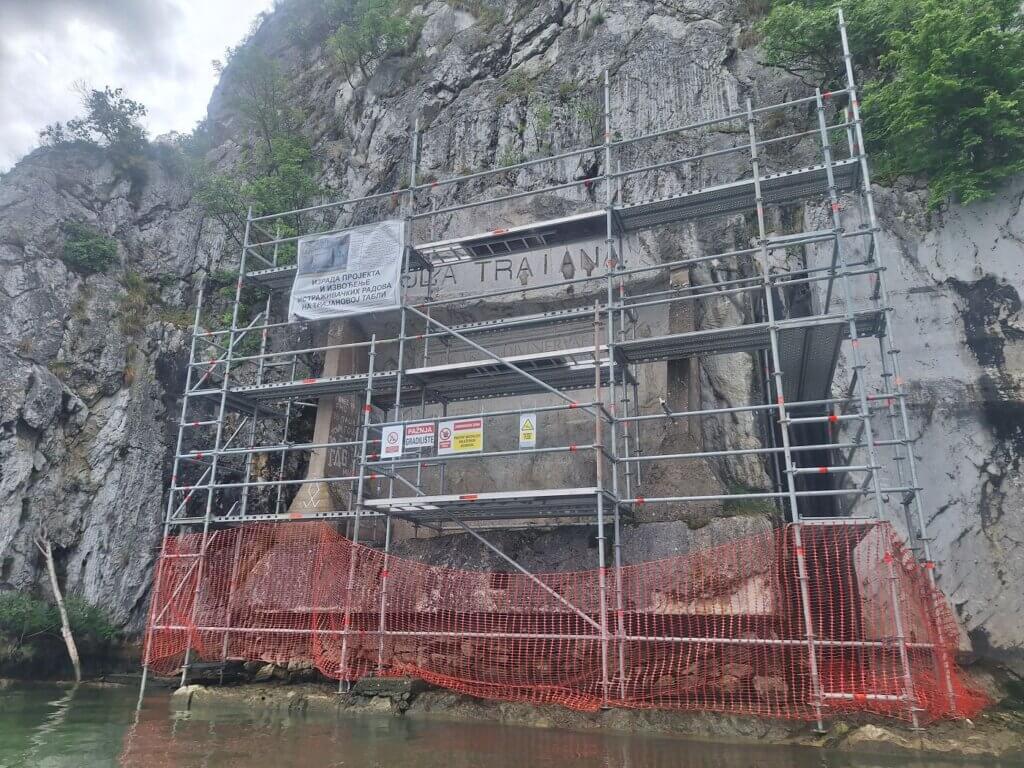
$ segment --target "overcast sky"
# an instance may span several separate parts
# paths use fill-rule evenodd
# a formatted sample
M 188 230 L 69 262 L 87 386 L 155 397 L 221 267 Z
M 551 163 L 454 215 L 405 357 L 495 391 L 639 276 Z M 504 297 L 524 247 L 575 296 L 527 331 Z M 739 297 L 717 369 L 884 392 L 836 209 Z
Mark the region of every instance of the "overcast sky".
M 241 41 L 258 13 L 271 7 L 273 0 L 0 0 L 0 170 L 5 170 L 38 144 L 38 133 L 46 124 L 80 115 L 79 96 L 73 90 L 76 81 L 85 81 L 90 87 L 121 86 L 129 96 L 145 104 L 149 111 L 146 124 L 152 138 L 171 130 L 188 131 L 202 118 L 216 78 L 210 61 L 223 58 L 224 49 Z

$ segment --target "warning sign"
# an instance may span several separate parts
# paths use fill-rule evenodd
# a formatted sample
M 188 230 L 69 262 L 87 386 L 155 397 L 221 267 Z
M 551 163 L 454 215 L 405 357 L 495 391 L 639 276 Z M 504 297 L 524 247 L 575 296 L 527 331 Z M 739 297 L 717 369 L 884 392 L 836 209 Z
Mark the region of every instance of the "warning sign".
M 435 440 L 435 425 L 432 423 L 406 424 L 404 441 L 406 449 L 421 448 L 432 448 Z
M 439 425 L 437 454 L 441 455 L 482 451 L 483 443 L 483 421 L 479 418 L 442 421 Z
M 520 414 L 519 427 L 519 449 L 525 449 L 535 448 L 537 440 L 537 419 L 535 413 L 526 413 Z
M 403 449 L 403 430 L 401 425 L 387 426 L 382 428 L 381 458 L 398 458 L 402 455 Z

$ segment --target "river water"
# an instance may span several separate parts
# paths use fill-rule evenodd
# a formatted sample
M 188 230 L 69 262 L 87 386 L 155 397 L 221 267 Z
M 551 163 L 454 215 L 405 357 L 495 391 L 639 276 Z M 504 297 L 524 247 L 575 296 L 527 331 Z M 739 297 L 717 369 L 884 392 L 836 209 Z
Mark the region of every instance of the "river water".
M 496 725 L 363 717 L 332 720 L 231 713 L 213 715 L 171 712 L 167 691 L 156 691 L 146 697 L 142 711 L 135 715 L 136 693 L 131 687 L 85 685 L 74 691 L 54 685 L 15 685 L 0 689 L 0 767 L 40 766 L 46 768 L 129 766 L 140 768 L 266 766 L 304 768 L 583 768 L 896 768 L 950 768 L 972 766 L 1009 768 L 1012 763 L 875 757 L 813 749 L 697 742 L 680 739 L 618 733 L 572 732 Z

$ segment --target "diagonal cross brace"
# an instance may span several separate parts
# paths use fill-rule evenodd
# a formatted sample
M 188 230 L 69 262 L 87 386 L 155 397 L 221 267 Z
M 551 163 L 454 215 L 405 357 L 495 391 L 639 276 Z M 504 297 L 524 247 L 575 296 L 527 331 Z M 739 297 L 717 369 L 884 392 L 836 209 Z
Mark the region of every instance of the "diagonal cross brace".
M 444 332 L 449 334 L 503 365 L 518 373 L 547 391 L 572 404 L 576 404 L 575 400 L 497 354 L 474 342 L 462 334 L 446 326 L 433 318 L 411 306 L 406 306 L 407 310 L 425 320 L 429 325 L 433 324 Z M 579 406 L 583 410 L 596 416 L 597 412 L 590 406 Z
M 589 624 L 598 630 L 600 636 L 604 636 L 605 632 L 602 626 L 533 574 L 499 549 L 462 521 L 452 515 L 449 519 L 475 538 L 485 546 L 539 586 L 545 591 Z

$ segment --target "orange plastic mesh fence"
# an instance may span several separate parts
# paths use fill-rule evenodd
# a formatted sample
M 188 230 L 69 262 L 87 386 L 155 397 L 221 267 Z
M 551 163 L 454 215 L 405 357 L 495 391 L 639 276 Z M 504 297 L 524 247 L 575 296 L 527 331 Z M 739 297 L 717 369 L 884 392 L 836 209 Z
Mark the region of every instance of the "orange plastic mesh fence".
M 923 719 L 972 716 L 988 702 L 964 681 L 953 660 L 959 635 L 944 597 L 931 586 L 926 572 L 887 524 L 788 527 L 681 556 L 614 569 L 526 576 L 518 573 L 461 571 L 404 560 L 351 542 L 323 523 L 255 524 L 210 533 L 204 553 L 199 533 L 168 538 L 158 566 L 146 652 L 151 667 L 162 674 L 178 670 L 190 645 L 195 660 L 243 659 L 317 668 L 331 678 L 353 680 L 369 674 L 414 676 L 477 697 L 559 704 L 582 710 L 616 707 L 708 710 L 788 718 L 814 718 L 818 701 L 824 714 L 865 711 L 906 719 L 912 702 Z M 806 577 L 806 596 L 801 589 L 801 559 Z

